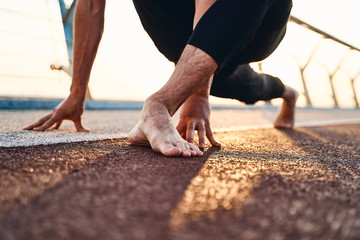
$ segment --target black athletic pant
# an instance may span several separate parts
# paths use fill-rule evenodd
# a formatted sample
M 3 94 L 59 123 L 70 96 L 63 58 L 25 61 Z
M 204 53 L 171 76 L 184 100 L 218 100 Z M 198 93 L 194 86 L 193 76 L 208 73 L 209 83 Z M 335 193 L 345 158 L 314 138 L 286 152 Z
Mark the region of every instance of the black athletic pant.
M 207 53 L 218 63 L 219 67 L 215 74 L 211 91 L 211 95 L 220 97 L 237 99 L 246 103 L 251 104 L 259 100 L 267 100 L 281 96 L 284 90 L 284 86 L 278 78 L 264 74 L 258 74 L 250 68 L 249 63 L 262 60 L 269 56 L 277 47 L 285 35 L 286 27 L 292 5 L 292 0 L 217 0 L 202 17 L 194 30 L 192 29 L 195 10 L 195 0 L 133 0 L 143 26 L 152 39 L 157 48 L 172 62 L 177 63 L 186 44 L 192 45 L 201 49 Z

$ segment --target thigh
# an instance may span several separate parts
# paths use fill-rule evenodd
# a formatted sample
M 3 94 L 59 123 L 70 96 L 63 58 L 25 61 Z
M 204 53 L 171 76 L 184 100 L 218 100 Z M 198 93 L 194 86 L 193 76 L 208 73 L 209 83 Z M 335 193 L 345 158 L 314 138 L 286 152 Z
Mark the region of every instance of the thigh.
M 252 41 L 241 51 L 237 53 L 237 57 L 233 60 L 238 64 L 248 63 L 256 61 L 260 61 L 266 58 L 273 53 L 278 46 L 282 40 L 285 34 L 290 13 L 292 6 L 292 0 L 273 0 L 269 7 L 266 14 L 263 19 L 262 23 L 256 32 Z
M 195 10 L 195 5 L 194 0 L 133 0 L 134 5 L 136 9 L 142 24 L 145 30 L 149 35 L 160 52 L 171 61 L 175 63 L 177 62 L 192 32 L 194 14 Z
M 244 50 L 254 37 L 257 30 L 261 24 L 271 1 L 272 0 L 217 0 L 202 17 L 191 35 L 189 41 L 190 44 L 201 49 L 212 57 L 219 64 L 219 70 L 234 58 L 240 52 Z
M 284 36 L 288 19 L 292 4 L 292 0 L 217 0 L 201 19 L 189 39 L 189 44 L 196 46 L 212 56 L 219 65 L 219 71 L 228 65 L 246 64 L 256 60 L 262 60 L 273 52 Z

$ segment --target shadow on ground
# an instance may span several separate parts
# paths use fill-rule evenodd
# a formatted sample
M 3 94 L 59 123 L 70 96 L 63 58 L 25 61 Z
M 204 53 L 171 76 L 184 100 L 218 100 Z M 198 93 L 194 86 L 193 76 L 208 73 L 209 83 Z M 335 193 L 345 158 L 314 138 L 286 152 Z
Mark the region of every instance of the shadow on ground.
M 281 131 L 274 129 L 222 133 L 215 136 L 223 143 L 222 149 L 210 148 L 202 158 L 165 158 L 145 147 L 130 146 L 125 139 L 43 146 L 28 148 L 0 148 L 1 163 L 0 178 L 3 183 L 1 189 L 0 233 L 1 239 L 192 239 L 356 239 L 360 234 L 360 217 L 359 144 L 360 129 L 358 124 L 348 126 L 301 128 L 290 131 Z

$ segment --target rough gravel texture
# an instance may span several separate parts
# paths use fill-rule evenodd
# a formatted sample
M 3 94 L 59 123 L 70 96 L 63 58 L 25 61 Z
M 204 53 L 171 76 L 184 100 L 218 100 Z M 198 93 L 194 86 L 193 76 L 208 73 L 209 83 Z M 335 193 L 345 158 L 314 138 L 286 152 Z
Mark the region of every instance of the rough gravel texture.
M 0 148 L 0 239 L 151 239 L 297 239 L 360 239 L 360 125 L 341 125 L 337 126 L 298 128 L 290 132 L 270 129 L 217 133 L 216 138 L 224 144 L 222 148 L 206 148 L 204 157 L 192 158 L 166 158 L 146 147 L 130 146 L 126 139 L 119 139 L 28 147 Z

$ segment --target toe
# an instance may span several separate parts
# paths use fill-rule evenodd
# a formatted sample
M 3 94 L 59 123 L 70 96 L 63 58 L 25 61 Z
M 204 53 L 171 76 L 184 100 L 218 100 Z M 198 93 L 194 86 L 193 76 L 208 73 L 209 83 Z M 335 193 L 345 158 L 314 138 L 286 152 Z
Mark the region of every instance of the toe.
M 203 152 L 195 145 L 194 144 L 190 144 L 191 151 L 194 151 L 195 153 L 194 157 L 195 156 L 203 156 Z
M 282 129 L 289 129 L 293 128 L 293 124 L 291 123 L 285 123 L 281 122 L 279 123 L 275 123 L 274 126 L 275 128 Z
M 192 155 L 190 151 L 182 151 L 181 156 L 184 157 L 191 157 Z
M 182 149 L 178 147 L 174 146 L 170 144 L 166 144 L 166 146 L 164 143 L 164 145 L 160 147 L 159 152 L 163 154 L 165 156 L 172 157 L 176 157 L 182 155 Z
M 172 147 L 168 149 L 167 149 L 161 153 L 164 155 L 170 157 L 176 157 L 182 155 L 182 152 L 180 148 L 176 147 Z
M 185 157 L 190 157 L 192 156 L 189 145 L 188 143 L 183 141 L 182 139 L 180 142 L 179 140 L 176 144 L 177 147 L 181 149 L 182 152 L 181 153 L 182 156 Z

